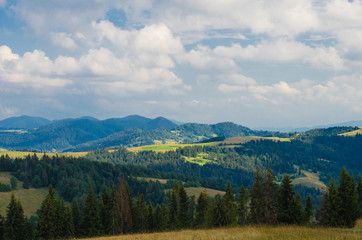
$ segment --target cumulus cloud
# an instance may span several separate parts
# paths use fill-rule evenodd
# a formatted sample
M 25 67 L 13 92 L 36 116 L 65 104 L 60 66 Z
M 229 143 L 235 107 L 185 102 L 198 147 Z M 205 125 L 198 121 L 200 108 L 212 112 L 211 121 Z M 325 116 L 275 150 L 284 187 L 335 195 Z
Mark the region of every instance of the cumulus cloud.
M 58 46 L 65 48 L 71 49 L 75 49 L 77 46 L 75 42 L 72 38 L 71 35 L 63 32 L 56 32 L 58 33 L 53 32 L 49 34 L 51 38 L 53 43 Z

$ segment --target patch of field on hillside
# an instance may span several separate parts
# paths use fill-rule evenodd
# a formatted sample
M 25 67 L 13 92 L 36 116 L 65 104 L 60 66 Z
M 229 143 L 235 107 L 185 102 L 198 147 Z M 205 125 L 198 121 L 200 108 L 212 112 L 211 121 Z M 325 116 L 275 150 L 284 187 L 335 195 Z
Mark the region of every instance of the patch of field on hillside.
M 36 215 L 36 211 L 40 208 L 41 204 L 48 192 L 47 188 L 43 188 L 37 189 L 33 188 L 27 189 L 22 188 L 23 182 L 18 181 L 17 189 L 10 192 L 0 192 L 0 214 L 5 217 L 7 207 L 10 201 L 11 195 L 14 194 L 15 198 L 20 201 L 23 207 L 25 215 L 29 217 L 32 215 Z M 10 180 L 11 174 L 7 172 L 0 172 L 0 182 L 5 184 L 9 184 Z
M 159 144 L 143 146 L 138 147 L 128 148 L 129 151 L 135 151 L 133 152 L 144 151 L 152 151 L 159 152 L 174 151 L 179 148 L 189 147 L 194 146 L 215 145 L 216 145 L 216 143 L 194 143 L 190 144 Z
M 196 198 L 197 199 L 201 192 L 205 192 L 207 195 L 211 197 L 215 197 L 217 194 L 224 195 L 225 193 L 224 191 L 220 191 L 212 189 L 200 187 L 187 187 L 189 188 L 185 188 L 186 192 L 188 196 L 195 196 Z
M 286 138 L 272 137 L 268 137 L 250 136 L 245 136 L 243 137 L 236 137 L 228 138 L 221 142 L 218 143 L 223 144 L 231 145 L 236 144 L 242 144 L 246 143 L 250 141 L 263 140 L 268 140 L 284 142 L 290 142 L 291 140 L 291 138 Z
M 39 159 L 45 154 L 51 157 L 56 155 L 61 156 L 81 157 L 83 157 L 89 152 L 75 152 L 57 153 L 38 153 L 22 151 L 14 151 L 0 150 L 0 156 L 3 155 L 7 155 L 11 158 L 23 158 L 29 155 L 33 155 L 36 154 Z
M 227 240 L 267 240 L 272 239 L 277 240 L 303 240 L 307 239 L 330 240 L 340 240 L 344 239 L 355 240 L 360 240 L 362 237 L 362 225 L 357 225 L 354 229 L 338 228 L 328 228 L 314 227 L 316 228 L 297 226 L 280 226 L 276 227 L 270 226 L 246 226 L 240 227 L 220 228 L 201 230 L 185 230 L 170 232 L 159 233 L 141 234 L 122 235 L 118 236 L 108 237 L 90 238 L 94 240 L 146 240 L 167 240 L 171 239 L 176 240 L 220 240 L 218 239 Z
M 357 135 L 358 134 L 362 134 L 362 127 L 361 127 L 358 129 L 353 131 L 340 134 L 337 135 L 342 136 L 346 136 L 353 137 Z
M 138 180 L 143 180 L 148 182 L 150 181 L 154 182 L 158 181 L 162 184 L 166 184 L 168 180 L 169 179 L 160 179 L 156 178 L 142 177 L 137 177 Z
M 300 177 L 292 180 L 293 185 L 295 185 L 300 184 L 310 188 L 315 188 L 325 192 L 326 189 L 326 185 L 322 182 L 320 181 L 319 176 L 318 174 L 310 172 L 303 170 L 301 170 L 301 173 L 306 177 Z

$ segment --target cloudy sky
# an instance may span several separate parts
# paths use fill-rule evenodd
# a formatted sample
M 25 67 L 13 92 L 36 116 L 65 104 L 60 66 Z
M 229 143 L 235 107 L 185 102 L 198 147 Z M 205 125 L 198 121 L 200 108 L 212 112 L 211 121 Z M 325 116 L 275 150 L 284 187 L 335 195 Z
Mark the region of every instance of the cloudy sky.
M 362 0 L 186 0 L 29 0 L 0 0 L 0 119 L 12 116 L 27 115 L 56 119 L 89 115 L 102 119 L 136 114 L 149 117 L 163 116 L 178 121 L 212 123 L 223 121 L 232 121 L 249 127 L 272 126 L 310 126 L 362 119 Z

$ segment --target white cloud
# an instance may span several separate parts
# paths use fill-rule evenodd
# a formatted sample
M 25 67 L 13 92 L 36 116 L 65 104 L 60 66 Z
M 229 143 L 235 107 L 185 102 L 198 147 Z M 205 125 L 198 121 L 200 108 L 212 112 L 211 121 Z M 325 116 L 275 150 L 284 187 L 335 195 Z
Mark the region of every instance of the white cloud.
M 0 7 L 5 7 L 5 6 L 7 2 L 7 0 L 0 0 Z
M 75 49 L 77 46 L 75 42 L 72 38 L 71 35 L 63 32 L 56 32 L 58 33 L 53 32 L 49 34 L 51 38 L 53 43 L 58 46 L 69 49 Z

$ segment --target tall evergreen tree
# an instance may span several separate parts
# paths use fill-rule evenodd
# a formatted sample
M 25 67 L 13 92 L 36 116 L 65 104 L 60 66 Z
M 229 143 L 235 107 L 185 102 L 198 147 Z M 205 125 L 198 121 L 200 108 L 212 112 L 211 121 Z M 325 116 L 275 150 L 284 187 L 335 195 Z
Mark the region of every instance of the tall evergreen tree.
M 99 206 L 98 206 L 100 222 L 102 227 L 101 226 L 102 233 L 106 234 L 110 234 L 108 232 L 108 228 L 110 225 L 110 211 L 109 209 L 110 205 L 109 200 L 110 202 L 110 197 L 108 192 L 105 186 L 103 186 L 102 194 L 99 201 Z
M 106 208 L 107 212 L 105 214 L 108 219 L 104 219 L 104 224 L 108 224 L 108 227 L 106 231 L 109 234 L 113 235 L 117 235 L 121 232 L 120 221 L 120 206 L 118 202 L 119 202 L 119 194 L 116 189 L 114 185 L 113 184 L 111 191 L 110 197 L 108 201 L 108 204 Z
M 55 238 L 64 238 L 65 234 L 66 236 L 66 231 L 65 212 L 65 204 L 63 199 L 56 199 L 55 202 L 54 207 L 55 205 L 55 218 L 54 222 L 55 226 Z
M 120 218 L 121 230 L 122 233 L 126 233 L 131 232 L 132 228 L 132 219 L 131 204 L 129 196 L 129 193 L 126 185 L 122 177 L 121 180 L 119 187 L 119 192 L 120 202 L 119 200 L 120 207 L 119 205 L 120 210 L 120 214 L 121 220 Z
M 310 195 L 308 195 L 306 201 L 306 203 L 304 211 L 304 221 L 306 224 L 310 224 L 311 222 L 311 220 L 313 216 L 313 212 L 312 199 Z
M 275 182 L 276 178 L 273 173 L 273 172 L 269 166 L 268 168 L 264 170 L 264 180 L 263 184 L 264 200 L 264 213 L 263 222 L 267 224 L 275 224 L 276 222 L 276 212 L 277 186 Z
M 53 239 L 57 236 L 56 233 L 56 222 L 55 195 L 55 189 L 51 186 L 53 185 L 49 185 L 48 189 L 48 193 L 46 197 L 43 201 L 40 210 L 40 212 L 38 224 L 38 235 L 40 239 Z
M 188 211 L 187 213 L 189 221 L 189 227 L 194 228 L 196 224 L 195 221 L 196 204 L 195 196 L 193 194 L 192 196 L 188 198 Z
M 172 189 L 171 192 L 169 203 L 168 212 L 168 225 L 170 229 L 176 229 L 178 226 L 178 212 L 179 206 L 177 197 L 177 193 L 176 189 Z
M 296 223 L 295 208 L 296 210 L 295 195 L 294 189 L 292 183 L 292 182 L 289 175 L 285 174 L 282 180 L 278 195 L 278 204 L 277 219 L 279 223 L 288 224 Z
M 261 224 L 263 222 L 264 210 L 265 209 L 264 204 L 264 196 L 263 192 L 262 183 L 263 177 L 259 169 L 260 168 L 256 168 L 254 176 L 255 181 L 250 191 L 250 221 L 253 223 Z
M 147 220 L 148 215 L 147 213 L 148 211 L 145 200 L 144 199 L 144 195 L 142 194 L 138 194 L 136 203 L 135 208 L 134 223 L 134 227 L 135 231 L 140 232 L 146 232 L 148 228 L 148 218 Z
M 338 197 L 338 201 L 340 206 L 339 211 L 339 221 L 341 226 L 354 227 L 355 224 L 359 215 L 359 210 L 358 201 L 357 197 L 355 184 L 353 176 L 350 175 L 344 167 L 343 168 L 339 178 Z
M 100 227 L 100 221 L 98 213 L 98 208 L 97 199 L 92 188 L 93 187 L 90 187 L 86 198 L 85 205 L 82 211 L 81 224 L 80 224 L 82 235 L 85 236 L 89 237 L 98 236 Z
M 228 224 L 228 220 L 226 214 L 226 208 L 224 199 L 222 198 L 220 194 L 216 195 L 215 203 L 212 209 L 212 223 L 214 227 L 226 226 Z
M 178 219 L 179 227 L 184 228 L 188 228 L 190 225 L 188 214 L 188 207 L 189 209 L 188 201 L 188 197 L 184 187 L 182 183 L 179 189 L 179 203 L 178 214 Z
M 362 176 L 360 173 L 358 176 L 357 191 L 358 198 L 359 212 L 359 216 L 361 219 L 362 215 Z
M 5 221 L 4 235 L 5 239 L 18 240 L 22 240 L 27 238 L 27 235 L 26 220 L 24 216 L 24 212 L 21 203 L 15 199 L 14 194 L 12 194 L 11 199 L 7 208 L 6 220 Z
M 229 180 L 228 183 L 227 187 L 225 191 L 224 199 L 225 203 L 226 219 L 226 225 L 230 225 L 231 224 L 235 221 L 236 213 L 236 206 L 234 202 L 235 200 L 235 198 L 231 184 Z
M 81 236 L 80 235 L 79 227 L 80 227 L 81 216 L 79 207 L 78 202 L 76 198 L 74 198 L 72 202 L 71 210 L 73 222 L 74 228 L 74 235 L 77 237 Z
M 64 218 L 64 223 L 65 221 L 64 230 L 64 234 L 63 238 L 68 239 L 74 238 L 75 236 L 75 231 L 73 219 L 71 207 L 69 204 L 67 204 L 65 205 Z
M 296 192 L 294 202 L 295 200 L 295 204 L 294 217 L 295 215 L 294 223 L 298 224 L 302 224 L 302 223 L 304 219 L 304 211 L 302 202 L 302 198 L 300 194 Z
M 238 219 L 238 223 L 239 225 L 243 225 L 246 224 L 247 220 L 247 196 L 246 191 L 244 187 L 245 186 L 241 186 L 239 194 L 238 205 L 237 213 Z
M 154 230 L 154 216 L 153 207 L 151 202 L 149 202 L 147 209 L 147 214 L 148 230 L 149 232 L 153 232 Z
M 4 223 L 5 219 L 3 218 L 1 214 L 0 215 L 0 240 L 3 240 L 4 238 Z
M 163 225 L 162 227 L 163 219 L 162 210 L 159 204 L 157 204 L 154 215 L 154 222 L 153 227 L 155 232 L 156 231 L 158 232 L 163 230 Z
M 339 208 L 341 207 L 338 201 L 338 196 L 337 187 L 333 178 L 331 178 L 330 181 L 328 189 L 328 193 L 327 210 L 327 223 L 329 226 L 333 226 L 335 227 L 339 225 Z
M 206 225 L 206 214 L 209 207 L 209 198 L 205 192 L 201 192 L 197 200 L 196 213 L 196 220 L 195 218 L 196 226 L 199 227 L 205 227 Z

